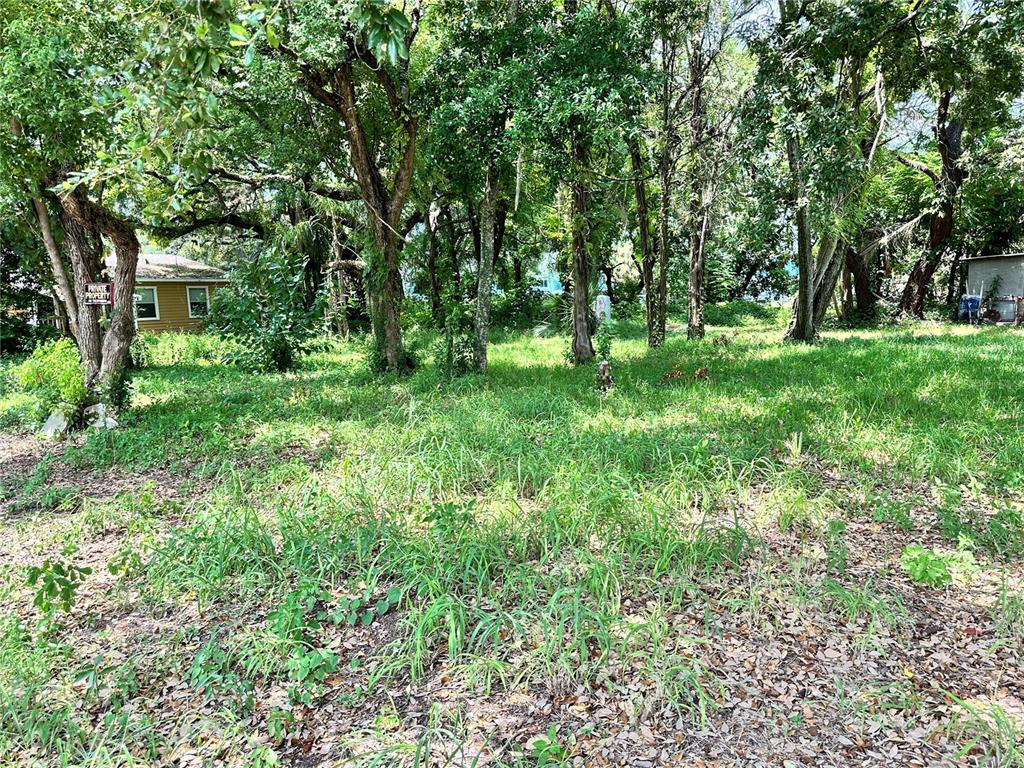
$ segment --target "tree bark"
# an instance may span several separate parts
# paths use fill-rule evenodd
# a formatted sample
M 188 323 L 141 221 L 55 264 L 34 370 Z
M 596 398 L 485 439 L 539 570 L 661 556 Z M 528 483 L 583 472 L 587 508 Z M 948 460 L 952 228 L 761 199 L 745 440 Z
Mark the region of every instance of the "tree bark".
M 571 274 L 572 278 L 572 354 L 575 364 L 582 364 L 593 358 L 594 354 L 590 333 L 590 310 L 588 293 L 589 283 L 589 261 L 587 251 L 587 214 L 588 192 L 584 174 L 588 166 L 589 152 L 584 139 L 575 132 L 571 139 L 573 167 L 573 179 L 571 184 L 572 204 L 571 208 L 572 252 Z
M 492 160 L 486 170 L 483 203 L 480 210 L 480 259 L 477 277 L 477 301 L 475 321 L 475 361 L 478 372 L 486 372 L 488 360 L 487 352 L 491 305 L 493 269 L 497 255 L 497 223 L 498 169 Z
M 651 243 L 649 206 L 647 192 L 646 171 L 638 140 L 632 135 L 626 137 L 630 156 L 637 211 L 637 221 L 639 241 L 641 280 L 645 297 L 645 311 L 648 345 L 654 347 L 658 345 L 657 324 L 657 297 L 654 287 L 655 256 Z
M 77 188 L 59 198 L 65 215 L 61 221 L 72 234 L 70 251 L 78 294 L 80 331 L 86 326 L 98 328 L 98 308 L 84 305 L 85 283 L 91 281 L 90 261 L 94 270 L 102 254 L 97 240 L 90 244 L 90 236 L 104 235 L 113 243 L 117 263 L 113 277 L 114 297 L 109 326 L 102 338 L 99 369 L 94 373 L 88 370 L 86 378 L 87 389 L 100 399 L 117 398 L 126 372 L 131 341 L 135 333 L 135 285 L 139 243 L 134 227 L 129 222 L 89 199 L 83 188 Z M 90 347 L 90 357 L 95 353 Z
M 821 237 L 815 275 L 815 281 L 813 303 L 813 326 L 815 333 L 817 328 L 823 321 L 833 296 L 838 279 L 843 265 L 845 246 L 832 235 Z
M 798 136 L 792 135 L 787 140 L 787 158 L 792 178 L 797 238 L 798 293 L 795 308 L 794 321 L 786 335 L 790 340 L 808 342 L 814 340 L 814 285 L 811 228 L 807 195 L 803 174 L 801 150 Z
M 702 169 L 690 167 L 689 230 L 688 318 L 687 333 L 689 339 L 700 339 L 705 337 L 704 318 L 705 249 L 710 212 L 705 190 L 713 181 L 714 173 L 707 173 L 707 179 L 703 178 Z M 691 106 L 690 115 L 690 144 L 695 164 L 707 133 L 707 118 L 704 94 L 704 82 L 705 74 L 704 51 L 698 35 L 689 55 L 690 91 Z
M 851 249 L 847 252 L 846 261 L 846 266 L 850 273 L 852 280 L 854 299 L 857 312 L 863 317 L 869 317 L 873 315 L 875 310 L 877 297 L 872 288 L 872 283 L 868 266 L 865 255 Z
M 705 337 L 704 316 L 705 250 L 706 236 L 710 213 L 707 207 L 699 197 L 694 197 L 691 201 L 690 262 L 688 281 L 688 326 L 687 333 L 689 339 L 700 339 Z
M 442 310 L 441 287 L 438 266 L 438 249 L 436 220 L 429 209 L 425 218 L 428 239 L 427 250 L 427 272 L 429 288 L 429 298 L 431 321 L 435 328 L 441 328 L 443 323 Z
M 85 227 L 66 210 L 62 208 L 59 216 L 72 269 L 76 294 L 77 316 L 74 324 L 76 328 L 75 337 L 82 363 L 85 368 L 85 377 L 86 389 L 90 390 L 95 386 L 102 364 L 102 340 L 103 332 L 99 323 L 101 307 L 85 304 L 86 284 L 95 280 L 91 266 L 96 255 L 92 252 L 93 244 Z M 120 286 L 115 285 L 115 298 Z
M 955 199 L 967 175 L 961 164 L 963 151 L 962 142 L 963 126 L 959 121 L 949 119 L 949 110 L 952 94 L 948 89 L 940 94 L 936 116 L 935 135 L 941 163 L 939 178 L 935 185 L 937 203 L 929 218 L 929 233 L 926 253 L 915 264 L 909 276 L 898 307 L 902 313 L 917 317 L 923 317 L 924 303 L 929 285 L 945 254 L 954 226 Z
M 659 233 L 656 283 L 654 287 L 656 296 L 654 339 L 653 347 L 660 347 L 665 341 L 667 325 L 668 269 L 670 242 L 669 220 L 671 205 L 671 176 L 670 159 L 663 156 L 660 171 L 661 190 L 658 221 Z

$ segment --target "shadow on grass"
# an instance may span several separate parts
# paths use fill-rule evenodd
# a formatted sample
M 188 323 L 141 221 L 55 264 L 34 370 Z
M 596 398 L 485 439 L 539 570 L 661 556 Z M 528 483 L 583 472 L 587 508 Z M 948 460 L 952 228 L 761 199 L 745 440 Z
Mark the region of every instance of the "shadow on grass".
M 247 375 L 225 366 L 174 366 L 143 371 L 139 381 L 140 404 L 121 431 L 92 435 L 70 458 L 84 463 L 142 468 L 178 461 L 232 461 L 320 443 L 327 454 L 373 453 L 383 460 L 395 456 L 456 486 L 484 487 L 498 481 L 537 488 L 568 472 L 618 474 L 634 483 L 648 482 L 665 468 L 686 463 L 710 467 L 770 460 L 791 433 L 804 435 L 806 449 L 830 460 L 865 467 L 877 461 L 919 476 L 943 476 L 957 482 L 964 473 L 984 472 L 1010 484 L 1019 484 L 1024 460 L 1020 382 L 1024 381 L 1024 337 L 997 329 L 966 335 L 860 334 L 807 346 L 767 343 L 746 336 L 724 345 L 672 335 L 661 349 L 649 350 L 637 343 L 613 366 L 617 387 L 608 399 L 597 392 L 593 367 L 572 368 L 554 362 L 552 345 L 563 340 L 529 339 L 494 349 L 489 372 L 443 384 L 432 365 L 403 380 L 374 380 L 354 361 L 286 374 Z M 708 370 L 707 381 L 692 378 L 696 368 Z M 663 379 L 673 369 L 683 372 L 681 380 Z

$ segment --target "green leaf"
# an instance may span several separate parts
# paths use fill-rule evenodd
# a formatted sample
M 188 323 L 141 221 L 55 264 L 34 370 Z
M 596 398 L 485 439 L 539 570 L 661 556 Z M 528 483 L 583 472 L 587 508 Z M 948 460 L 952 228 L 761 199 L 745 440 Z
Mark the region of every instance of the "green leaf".
M 243 42 L 243 44 L 247 44 L 250 38 L 248 30 L 240 24 L 236 23 L 229 23 L 229 34 L 235 39 Z
M 411 22 L 402 11 L 396 8 L 393 8 L 388 11 L 387 17 L 387 21 L 392 30 L 402 34 L 410 28 Z

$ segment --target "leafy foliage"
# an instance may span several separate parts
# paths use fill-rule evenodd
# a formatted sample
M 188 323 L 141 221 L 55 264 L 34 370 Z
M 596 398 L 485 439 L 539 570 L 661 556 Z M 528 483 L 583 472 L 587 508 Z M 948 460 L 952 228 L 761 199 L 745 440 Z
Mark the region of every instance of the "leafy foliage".
M 926 550 L 922 546 L 914 544 L 904 548 L 900 558 L 901 566 L 915 583 L 933 587 L 940 587 L 949 584 L 952 580 L 952 573 L 950 569 L 948 556 L 944 555 L 933 550 Z
M 14 369 L 13 375 L 18 386 L 35 397 L 37 402 L 36 416 L 40 421 L 55 408 L 62 409 L 69 418 L 75 418 L 84 405 L 86 395 L 82 367 L 75 343 L 66 337 L 42 344 L 23 362 Z
M 54 560 L 46 559 L 41 566 L 29 566 L 26 573 L 26 585 L 35 588 L 33 603 L 40 611 L 44 619 L 49 620 L 59 611 L 70 612 L 74 601 L 75 594 L 83 581 L 93 571 L 90 567 Z
M 229 285 L 215 292 L 210 307 L 209 326 L 223 337 L 237 343 L 241 350 L 229 354 L 230 360 L 248 369 L 285 371 L 293 367 L 299 354 L 305 349 L 322 318 L 322 295 L 310 306 L 303 291 L 302 259 L 298 256 L 278 249 L 269 249 L 254 261 L 242 264 L 235 268 Z

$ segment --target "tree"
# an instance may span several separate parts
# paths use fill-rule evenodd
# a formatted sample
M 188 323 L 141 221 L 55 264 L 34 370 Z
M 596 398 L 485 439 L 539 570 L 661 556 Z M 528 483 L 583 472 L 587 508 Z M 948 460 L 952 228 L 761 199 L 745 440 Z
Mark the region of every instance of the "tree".
M 518 100 L 523 104 L 521 130 L 524 136 L 534 139 L 552 176 L 565 178 L 568 203 L 569 256 L 571 290 L 571 356 L 576 365 L 592 360 L 590 294 L 593 257 L 590 251 L 590 206 L 594 181 L 594 154 L 622 141 L 622 116 L 635 113 L 640 103 L 642 73 L 638 51 L 639 40 L 630 24 L 607 2 L 581 3 L 576 0 L 566 0 L 562 14 L 549 14 L 545 20 L 529 79 L 524 80 L 525 91 Z
M 125 138 L 115 123 L 95 109 L 97 98 L 125 75 L 108 64 L 133 57 L 138 33 L 120 6 L 99 5 L 86 15 L 62 3 L 4 0 L 0 7 L 0 110 L 10 118 L 0 146 L 0 176 L 31 210 L 47 254 L 57 296 L 64 306 L 82 360 L 88 399 L 118 400 L 122 393 L 130 343 L 134 333 L 134 285 L 139 244 L 134 223 L 116 209 L 125 205 L 134 191 L 123 185 L 96 183 L 88 171 L 91 163 Z M 110 241 L 118 261 L 113 276 L 115 289 L 108 327 L 102 328 L 100 308 L 85 303 L 86 284 L 104 276 L 103 239 Z
M 876 0 L 811 5 L 790 0 L 780 0 L 778 16 L 773 28 L 751 42 L 758 59 L 758 74 L 747 113 L 748 149 L 767 153 L 780 144 L 788 179 L 787 202 L 792 211 L 795 232 L 798 289 L 787 337 L 796 341 L 813 341 L 827 309 L 844 264 L 864 191 L 876 167 L 886 119 L 894 97 L 912 87 L 905 55 L 919 10 L 920 2 L 897 5 Z
M 925 252 L 914 264 L 899 302 L 900 312 L 919 317 L 923 315 L 925 297 L 932 278 L 948 252 L 955 226 L 957 198 L 971 170 L 971 148 L 979 146 L 988 130 L 1009 121 L 1011 103 L 1024 89 L 1024 10 L 1019 3 L 1002 0 L 985 0 L 971 5 L 948 2 L 933 4 L 922 11 L 919 51 L 928 91 L 935 101 L 932 141 L 939 160 L 938 169 L 897 154 L 897 159 L 927 176 L 934 186 L 932 207 L 927 217 L 928 236 Z

